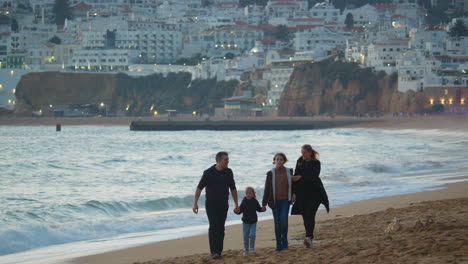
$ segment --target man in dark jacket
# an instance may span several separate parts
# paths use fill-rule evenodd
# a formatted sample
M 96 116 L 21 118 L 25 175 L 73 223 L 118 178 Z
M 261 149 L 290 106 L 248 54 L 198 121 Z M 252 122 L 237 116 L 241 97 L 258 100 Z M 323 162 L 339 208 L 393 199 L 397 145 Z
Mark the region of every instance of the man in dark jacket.
M 205 207 L 209 222 L 209 240 L 211 255 L 213 259 L 221 258 L 223 247 L 225 223 L 227 216 L 228 208 L 229 190 L 230 190 L 234 201 L 235 207 L 234 211 L 239 213 L 238 201 L 238 197 L 232 170 L 228 168 L 229 158 L 227 152 L 218 152 L 216 155 L 216 164 L 204 171 L 203 175 L 197 187 L 194 199 L 193 211 L 196 215 L 198 212 L 198 200 L 204 187 L 206 187 L 206 196 Z

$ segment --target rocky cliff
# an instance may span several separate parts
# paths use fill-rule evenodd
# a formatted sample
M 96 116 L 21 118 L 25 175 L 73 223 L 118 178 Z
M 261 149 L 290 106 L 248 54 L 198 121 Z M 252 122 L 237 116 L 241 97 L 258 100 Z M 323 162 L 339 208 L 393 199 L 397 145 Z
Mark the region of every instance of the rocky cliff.
M 64 106 L 76 104 L 99 104 L 104 103 L 108 113 L 112 115 L 123 116 L 143 115 L 149 114 L 152 104 L 154 110 L 163 111 L 167 109 L 175 109 L 180 112 L 193 112 L 191 111 L 212 112 L 214 106 L 222 103 L 221 99 L 227 95 L 230 96 L 238 83 L 238 81 L 218 82 L 214 79 L 192 81 L 190 73 L 169 73 L 166 78 L 160 74 L 140 77 L 134 77 L 123 74 L 64 73 L 60 72 L 42 72 L 38 73 L 30 73 L 22 77 L 16 89 L 16 101 L 15 114 L 29 114 L 33 111 L 37 111 L 41 109 L 48 109 L 49 105 L 58 106 Z
M 306 116 L 320 114 L 349 115 L 372 113 L 411 112 L 417 112 L 429 107 L 425 94 L 411 91 L 404 93 L 399 92 L 396 74 L 389 76 L 382 72 L 376 74 L 369 68 L 361 68 L 356 64 L 337 61 L 329 59 L 317 63 L 301 65 L 295 69 L 280 99 L 278 111 L 279 116 Z

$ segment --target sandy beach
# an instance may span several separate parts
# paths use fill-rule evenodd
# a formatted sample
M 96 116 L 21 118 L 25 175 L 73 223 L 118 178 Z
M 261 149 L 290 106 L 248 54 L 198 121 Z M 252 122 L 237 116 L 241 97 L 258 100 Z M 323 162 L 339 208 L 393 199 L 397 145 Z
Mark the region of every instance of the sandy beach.
M 259 222 L 257 228 L 257 254 L 246 257 L 242 257 L 242 227 L 239 225 L 227 226 L 223 253 L 224 259 L 215 261 L 209 259 L 209 250 L 207 234 L 160 242 L 96 255 L 77 258 L 71 261 L 77 264 L 104 263 L 122 264 L 143 263 L 264 263 L 400 263 L 468 263 L 468 224 L 468 176 L 454 179 L 460 182 L 447 184 L 442 180 L 436 189 L 417 193 L 371 199 L 338 206 L 332 206 L 330 214 L 326 214 L 322 207 L 317 216 L 318 221 L 315 234 L 316 248 L 306 250 L 302 244 L 304 236 L 302 218 L 293 215 L 289 219 L 289 233 L 290 249 L 278 253 L 274 252 L 275 242 L 273 220 Z M 368 119 L 370 121 L 347 127 L 354 128 L 370 128 L 400 130 L 405 129 L 436 129 L 460 133 L 468 131 L 468 116 L 412 116 L 396 118 L 389 117 Z M 23 118 L 0 117 L 0 125 L 37 125 L 52 126 L 55 130 L 55 124 L 62 123 L 62 131 L 69 125 L 96 125 L 127 126 L 135 118 Z M 396 216 L 400 227 L 385 232 Z M 296 120 L 323 120 L 322 116 L 312 118 L 292 118 Z M 349 120 L 353 117 L 336 117 L 336 120 Z M 198 217 L 207 218 L 203 210 Z M 273 120 L 268 118 L 259 118 L 256 120 Z M 152 117 L 142 120 L 154 120 Z M 280 118 L 274 120 L 285 120 Z
M 244 263 L 304 263 L 312 261 L 320 263 L 468 263 L 468 232 L 466 220 L 468 216 L 468 177 L 461 177 L 461 182 L 444 185 L 434 190 L 410 194 L 372 199 L 348 204 L 332 208 L 330 215 L 321 209 L 317 217 L 318 221 L 315 234 L 316 248 L 306 250 L 302 244 L 304 233 L 301 218 L 294 216 L 290 217 L 289 231 L 290 249 L 279 253 L 274 252 L 274 242 L 273 222 L 269 220 L 259 222 L 257 229 L 257 254 L 246 257 L 242 257 L 242 233 L 240 225 L 226 227 L 224 260 L 209 260 L 207 235 L 203 235 L 161 242 L 128 249 L 75 259 L 73 263 L 87 264 L 92 263 L 146 263 Z M 396 216 L 402 228 L 389 232 L 385 232 Z M 207 217 L 202 213 L 199 217 Z

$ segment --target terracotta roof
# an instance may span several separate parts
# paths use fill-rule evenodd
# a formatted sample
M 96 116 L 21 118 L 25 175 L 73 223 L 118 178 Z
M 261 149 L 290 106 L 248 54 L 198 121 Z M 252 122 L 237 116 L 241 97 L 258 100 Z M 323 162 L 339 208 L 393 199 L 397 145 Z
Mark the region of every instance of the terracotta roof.
M 92 7 L 92 6 L 82 2 L 80 2 L 80 3 L 74 6 L 74 8 L 81 9 L 91 9 Z
M 377 9 L 395 9 L 396 7 L 396 5 L 382 5 L 377 4 L 373 5 L 370 5 L 373 7 Z
M 274 38 L 264 38 L 266 39 L 262 39 L 262 43 L 268 44 L 269 43 L 276 43 L 278 40 Z

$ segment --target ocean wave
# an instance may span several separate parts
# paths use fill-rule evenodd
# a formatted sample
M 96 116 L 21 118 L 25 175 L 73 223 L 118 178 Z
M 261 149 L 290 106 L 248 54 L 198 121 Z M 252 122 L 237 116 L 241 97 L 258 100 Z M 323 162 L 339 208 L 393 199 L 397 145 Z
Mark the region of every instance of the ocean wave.
M 144 212 L 161 211 L 185 208 L 190 208 L 193 204 L 193 195 L 182 197 L 170 197 L 151 200 L 130 202 L 118 201 L 107 201 L 107 202 L 92 200 L 80 205 L 70 205 L 72 204 L 65 205 L 67 208 L 79 213 L 90 214 L 97 214 L 111 216 L 119 216 L 134 212 Z
M 75 219 L 63 222 L 38 221 L 32 222 L 19 222 L 7 226 L 5 225 L 0 226 L 0 255 L 6 255 L 46 246 L 89 240 L 104 239 L 117 236 L 123 234 L 145 232 L 187 226 L 206 224 L 206 217 L 197 217 L 188 209 L 186 210 L 179 210 L 167 211 L 162 214 L 136 214 L 126 217 L 114 217 L 96 218 L 90 217 L 83 219 Z
M 393 172 L 393 169 L 390 167 L 386 165 L 380 164 L 370 164 L 365 168 L 368 170 L 375 173 L 388 173 Z

